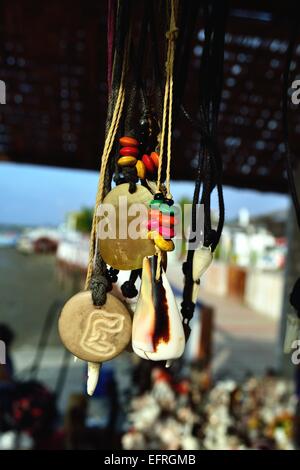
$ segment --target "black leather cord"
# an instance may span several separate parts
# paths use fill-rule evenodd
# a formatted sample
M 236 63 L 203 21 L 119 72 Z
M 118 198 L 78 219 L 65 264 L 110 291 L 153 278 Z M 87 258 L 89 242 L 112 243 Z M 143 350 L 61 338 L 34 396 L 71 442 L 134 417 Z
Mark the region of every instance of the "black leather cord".
M 199 201 L 204 205 L 204 246 L 210 246 L 213 252 L 219 241 L 224 223 L 225 212 L 222 185 L 222 160 L 218 149 L 217 134 L 217 127 L 223 80 L 224 41 L 225 33 L 225 26 L 228 10 L 228 1 L 206 0 L 204 4 L 203 13 L 205 36 L 203 50 L 199 72 L 199 120 L 192 119 L 182 105 L 182 111 L 192 125 L 200 132 L 200 143 L 192 212 L 192 228 L 194 233 L 196 229 L 196 206 Z M 195 306 L 192 300 L 193 279 L 192 275 L 194 251 L 189 248 L 186 261 L 183 265 L 185 280 L 182 306 L 181 310 L 185 324 L 189 322 L 193 315 Z M 211 224 L 211 193 L 217 186 L 219 209 L 219 217 L 217 230 L 213 230 Z M 199 194 L 202 186 L 201 199 Z M 190 330 L 187 329 L 187 337 Z

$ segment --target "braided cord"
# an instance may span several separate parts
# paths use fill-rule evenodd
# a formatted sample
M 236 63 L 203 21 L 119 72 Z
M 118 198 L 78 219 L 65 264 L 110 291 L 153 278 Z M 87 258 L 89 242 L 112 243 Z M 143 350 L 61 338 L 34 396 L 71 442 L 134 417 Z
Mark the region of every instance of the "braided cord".
M 166 66 L 166 82 L 165 87 L 163 109 L 162 126 L 160 146 L 160 152 L 157 182 L 157 190 L 159 193 L 161 183 L 162 167 L 164 155 L 165 137 L 167 132 L 167 156 L 166 181 L 167 197 L 171 199 L 172 197 L 170 193 L 170 178 L 171 156 L 172 123 L 173 99 L 173 91 L 174 85 L 173 76 L 175 49 L 175 42 L 178 30 L 176 26 L 176 20 L 177 0 L 170 0 L 171 7 L 170 26 L 169 31 L 165 34 L 168 40 L 168 44 Z
M 95 210 L 94 210 L 90 241 L 90 245 L 88 266 L 85 284 L 85 289 L 89 288 L 93 271 L 94 260 L 96 249 L 97 215 L 97 209 L 103 200 L 105 188 L 105 178 L 106 170 L 112 148 L 120 121 L 124 105 L 125 97 L 125 93 L 124 80 L 127 67 L 128 51 L 128 40 L 127 42 L 124 53 L 121 79 L 112 119 L 106 136 L 101 161 L 101 165 L 100 174 L 96 196 Z

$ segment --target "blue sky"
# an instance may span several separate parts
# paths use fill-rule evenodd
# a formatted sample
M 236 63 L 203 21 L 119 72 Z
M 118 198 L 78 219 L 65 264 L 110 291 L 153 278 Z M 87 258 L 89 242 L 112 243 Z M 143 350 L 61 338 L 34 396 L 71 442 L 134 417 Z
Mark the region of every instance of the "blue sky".
M 95 195 L 98 179 L 98 172 L 54 168 L 29 165 L 19 165 L 8 163 L 0 163 L 0 224 L 14 224 L 25 225 L 48 224 L 55 225 L 64 221 L 66 212 L 94 205 Z M 240 190 L 225 186 L 224 193 L 227 219 L 231 219 L 237 216 L 240 208 L 247 208 L 252 215 L 262 214 L 286 208 L 290 205 L 287 196 L 270 193 L 261 193 L 250 190 Z M 183 196 L 192 197 L 193 191 L 193 183 L 184 182 L 172 182 L 171 190 L 175 200 L 179 200 Z M 217 200 L 215 194 L 212 203 L 212 208 L 217 208 Z

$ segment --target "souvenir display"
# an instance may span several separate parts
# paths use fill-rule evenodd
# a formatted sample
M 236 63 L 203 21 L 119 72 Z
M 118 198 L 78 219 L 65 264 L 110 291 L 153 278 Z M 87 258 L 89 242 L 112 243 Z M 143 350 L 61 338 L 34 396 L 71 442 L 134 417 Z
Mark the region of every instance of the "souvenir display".
M 170 30 L 167 35 L 167 49 L 165 95 L 161 103 L 161 113 L 146 105 L 136 127 L 133 121 L 136 98 L 135 87 L 128 91 L 125 85 L 130 70 L 128 60 L 130 52 L 132 29 L 128 28 L 125 36 L 116 37 L 115 61 L 123 57 L 122 69 L 109 71 L 112 81 L 111 88 L 115 87 L 108 113 L 108 123 L 101 163 L 100 175 L 91 234 L 90 251 L 85 291 L 73 296 L 64 307 L 59 318 L 59 332 L 63 343 L 75 356 L 88 362 L 88 393 L 92 394 L 97 382 L 102 362 L 117 356 L 127 347 L 131 336 L 131 318 L 126 305 L 127 299 L 135 298 L 138 293 L 135 284 L 137 277 L 141 276 L 140 292 L 135 306 L 132 345 L 134 351 L 144 358 L 156 361 L 165 360 L 170 367 L 171 361 L 181 356 L 184 350 L 185 340 L 182 319 L 177 303 L 166 276 L 167 252 L 174 250 L 175 227 L 178 221 L 170 189 L 171 149 L 173 98 L 173 71 L 176 34 L 176 0 L 170 0 L 167 6 L 170 10 Z M 130 278 L 120 286 L 122 301 L 115 297 L 116 289 L 109 293 L 121 270 L 131 270 Z M 117 139 L 118 128 L 123 122 L 125 133 Z M 108 172 L 115 158 L 115 176 Z M 166 159 L 166 173 L 164 182 L 163 165 Z M 123 107 L 127 98 L 130 104 L 129 109 Z M 112 175 L 117 187 L 111 188 Z M 135 219 L 140 208 L 140 220 Z
M 300 449 L 300 234 L 300 162 L 299 146 L 300 74 L 300 23 L 295 1 L 282 2 L 282 12 L 275 2 L 245 2 L 177 0 L 108 0 L 104 2 L 53 2 L 43 9 L 37 1 L 1 3 L 0 110 L 0 179 L 4 180 L 0 240 L 4 306 L 0 326 L 0 448 L 68 449 L 161 450 L 148 463 L 195 463 L 196 450 L 239 449 Z M 65 184 L 60 184 L 58 174 L 27 167 L 19 174 L 10 162 L 54 166 L 79 170 L 61 174 Z M 140 464 L 138 457 L 118 457 L 116 451 L 104 460 L 104 464 Z M 57 347 L 52 327 L 56 325 L 61 345 Z M 228 203 L 226 228 L 223 184 Z M 23 196 L 25 187 L 29 200 L 17 201 L 15 196 Z M 52 392 L 39 384 L 40 374 Z M 30 329 L 30 338 L 19 333 Z M 21 318 L 14 333 L 14 319 Z M 90 183 L 98 172 L 98 184 Z M 64 414 L 67 394 L 70 398 Z
M 243 450 L 247 449 L 260 450 L 291 450 L 295 448 L 293 441 L 293 423 L 295 419 L 293 386 L 292 382 L 266 375 L 260 378 L 251 377 L 238 382 L 234 380 L 219 380 L 211 387 L 205 386 L 204 372 L 191 368 L 187 377 L 176 380 L 164 369 L 154 368 L 151 375 L 150 391 L 136 393 L 129 405 L 129 414 L 130 426 L 121 441 L 125 450 L 160 449 L 177 451 L 188 450 Z
M 131 335 L 131 317 L 124 303 L 107 292 L 112 289 L 112 283 L 117 281 L 117 270 L 112 267 L 109 270 L 98 249 L 98 230 L 99 216 L 98 211 L 104 198 L 109 191 L 106 177 L 108 169 L 108 165 L 123 111 L 125 99 L 125 77 L 127 70 L 130 41 L 130 33 L 128 29 L 121 42 L 121 31 L 116 31 L 116 40 L 115 57 L 122 57 L 122 64 L 120 70 L 110 71 L 111 80 L 116 86 L 115 100 L 111 99 L 108 114 L 108 125 L 102 154 L 99 183 L 97 191 L 90 241 L 90 252 L 85 287 L 86 291 L 76 295 L 67 302 L 61 313 L 59 320 L 59 333 L 64 344 L 75 356 L 88 361 L 88 373 L 87 392 L 92 395 L 97 383 L 102 362 L 109 360 L 121 353 L 128 345 Z M 120 157 L 126 159 L 126 165 L 130 166 L 137 158 L 133 155 L 124 155 Z M 125 13 L 124 6 L 120 6 L 119 13 L 122 17 Z M 129 139 L 125 143 L 132 146 L 134 142 Z
M 59 321 L 59 332 L 64 344 L 75 356 L 88 362 L 88 393 L 92 394 L 97 382 L 102 362 L 112 359 L 127 349 L 132 335 L 132 350 L 145 360 L 164 361 L 167 368 L 183 354 L 187 337 L 188 325 L 197 298 L 201 275 L 209 266 L 222 229 L 223 214 L 221 178 L 215 167 L 220 168 L 217 157 L 203 141 L 203 154 L 205 158 L 204 172 L 197 172 L 192 225 L 194 226 L 195 206 L 199 198 L 199 179 L 204 179 L 202 201 L 205 214 L 204 240 L 194 249 L 189 248 L 189 255 L 185 271 L 186 281 L 181 314 L 167 276 L 167 254 L 175 249 L 174 240 L 181 213 L 174 203 L 170 188 L 172 159 L 174 72 L 175 52 L 178 33 L 177 24 L 178 0 L 168 0 L 165 5 L 168 30 L 165 35 L 166 47 L 164 93 L 161 89 L 161 75 L 158 70 L 154 51 L 153 75 L 144 80 L 143 74 L 149 71 L 143 51 L 150 25 L 150 19 L 145 11 L 145 27 L 140 32 L 138 55 L 133 45 L 134 26 L 125 21 L 129 14 L 123 4 L 118 7 L 118 21 L 125 20 L 124 29 L 114 30 L 115 38 L 110 37 L 109 42 L 115 45 L 108 75 L 111 79 L 106 132 L 90 240 L 90 250 L 85 290 L 68 301 L 62 311 Z M 215 184 L 218 188 L 220 207 L 220 220 L 216 232 L 210 227 L 210 196 Z M 117 283 L 120 271 L 130 271 L 129 278 L 118 287 L 112 287 Z M 211 128 L 210 113 L 202 115 L 207 121 L 200 122 L 203 129 Z M 131 333 L 130 308 L 125 305 L 130 303 L 134 308 Z M 141 282 L 139 293 L 135 284 L 140 276 Z M 155 43 L 152 36 L 149 43 L 152 49 Z

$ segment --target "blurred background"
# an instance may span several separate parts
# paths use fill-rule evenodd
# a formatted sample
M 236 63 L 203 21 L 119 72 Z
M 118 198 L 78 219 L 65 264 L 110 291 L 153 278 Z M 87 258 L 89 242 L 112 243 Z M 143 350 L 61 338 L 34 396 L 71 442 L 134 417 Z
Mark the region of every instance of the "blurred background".
M 128 352 L 103 365 L 100 380 L 94 398 L 86 395 L 86 366 L 81 360 L 75 363 L 58 338 L 57 319 L 64 302 L 83 287 L 88 256 L 89 234 L 96 191 L 106 106 L 106 2 L 73 0 L 53 1 L 42 5 L 36 1 L 1 0 L 0 7 L 0 79 L 6 84 L 6 104 L 0 104 L 0 339 L 6 342 L 7 364 L 0 366 L 0 449 L 172 449 L 291 449 L 299 447 L 299 370 L 283 352 L 286 317 L 290 310 L 288 295 L 300 272 L 300 239 L 288 192 L 282 139 L 280 94 L 289 36 L 290 1 L 280 8 L 265 2 L 232 1 L 225 35 L 224 78 L 220 120 L 220 143 L 224 165 L 226 223 L 213 263 L 203 278 L 185 356 L 169 369 L 140 359 Z M 179 118 L 174 131 L 173 197 L 180 204 L 191 202 L 199 135 Z M 180 245 L 168 258 L 168 278 L 180 305 L 183 286 L 182 262 L 185 258 L 184 248 Z M 297 156 L 300 128 L 298 107 L 291 104 L 290 115 L 292 152 Z M 191 73 L 199 68 L 204 33 L 201 24 L 193 45 Z M 299 78 L 299 45 L 292 63 L 293 79 Z M 213 194 L 212 219 L 217 222 L 217 199 Z M 187 102 L 192 108 L 194 87 L 188 87 Z M 300 180 L 299 164 L 295 164 L 296 182 Z

